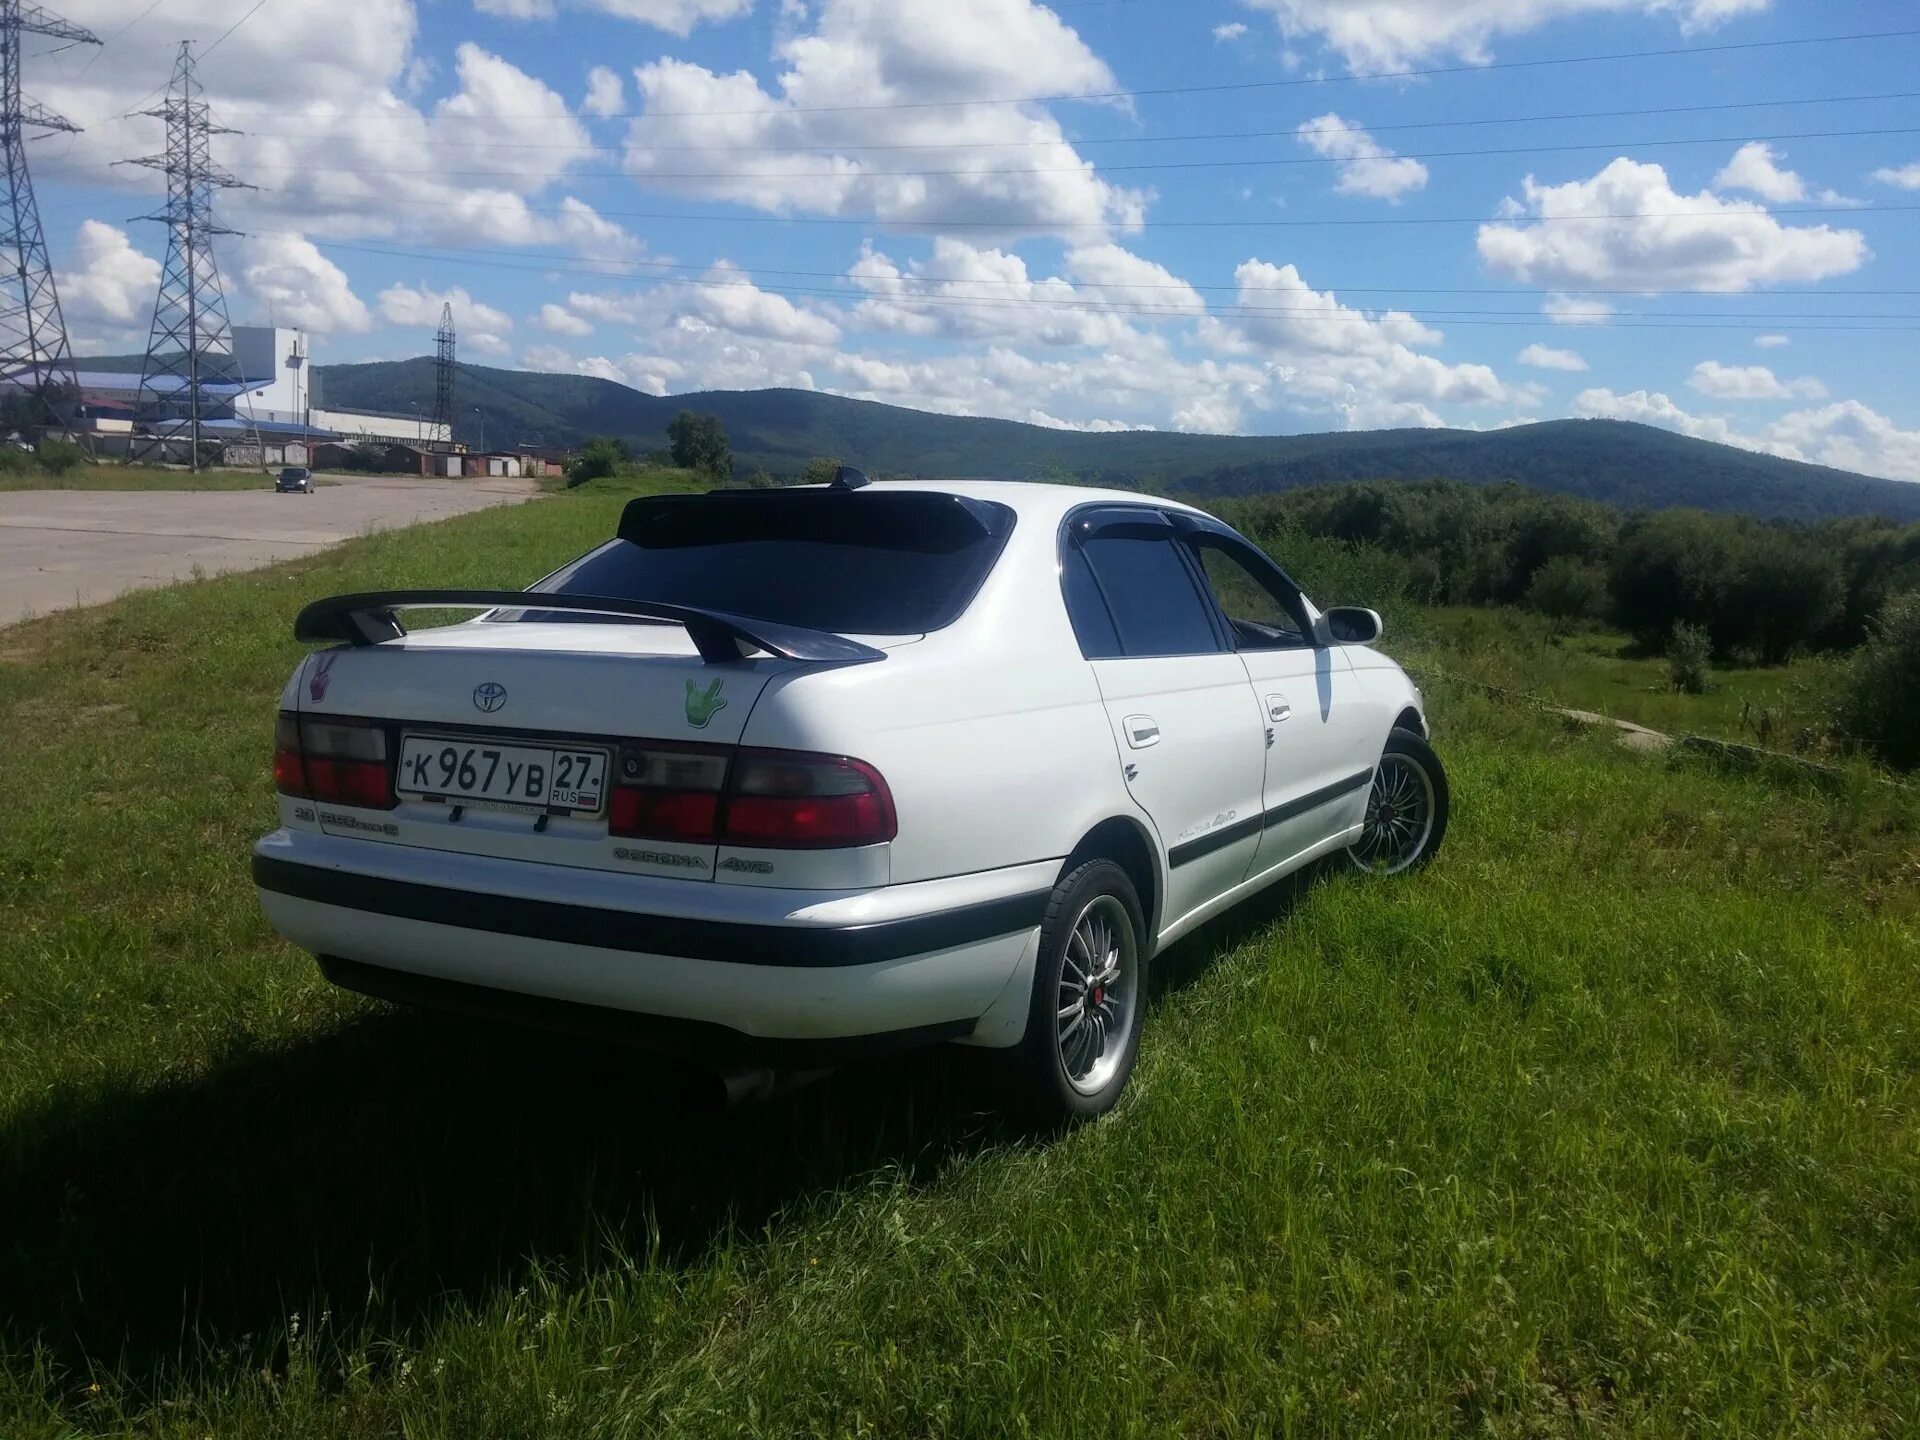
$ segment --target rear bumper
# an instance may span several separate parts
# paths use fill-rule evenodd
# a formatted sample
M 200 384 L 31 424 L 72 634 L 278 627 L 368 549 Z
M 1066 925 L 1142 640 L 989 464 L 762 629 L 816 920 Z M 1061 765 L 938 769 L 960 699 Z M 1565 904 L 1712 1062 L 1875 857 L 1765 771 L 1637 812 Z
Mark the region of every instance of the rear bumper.
M 252 867 L 268 919 L 281 934 L 317 956 L 336 983 L 394 999 L 580 1030 L 580 1009 L 614 1010 L 621 1037 L 672 1050 L 764 1049 L 766 1041 L 832 1041 L 869 1049 L 946 1037 L 1013 1044 L 1024 1018 L 1033 944 L 1056 866 L 1046 862 L 976 875 L 852 892 L 796 891 L 618 874 L 417 849 L 282 829 L 260 841 Z

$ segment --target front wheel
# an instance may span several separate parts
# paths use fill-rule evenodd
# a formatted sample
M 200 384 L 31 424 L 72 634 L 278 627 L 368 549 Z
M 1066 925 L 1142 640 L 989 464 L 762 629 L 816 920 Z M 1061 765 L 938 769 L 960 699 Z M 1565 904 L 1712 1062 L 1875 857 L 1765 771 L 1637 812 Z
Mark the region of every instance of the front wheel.
M 1444 839 L 1449 815 L 1449 790 L 1443 766 L 1429 743 L 1415 731 L 1398 727 L 1391 732 L 1371 784 L 1362 833 L 1346 852 L 1357 868 L 1381 875 L 1400 873 L 1430 861 Z
M 1044 1126 L 1092 1119 L 1110 1110 L 1124 1090 L 1137 1055 L 1146 999 L 1145 925 L 1135 887 L 1124 870 L 1109 860 L 1092 860 L 1075 868 L 1056 885 L 1043 921 L 1026 1032 L 1018 1046 L 1002 1054 L 1012 1104 L 1025 1118 Z

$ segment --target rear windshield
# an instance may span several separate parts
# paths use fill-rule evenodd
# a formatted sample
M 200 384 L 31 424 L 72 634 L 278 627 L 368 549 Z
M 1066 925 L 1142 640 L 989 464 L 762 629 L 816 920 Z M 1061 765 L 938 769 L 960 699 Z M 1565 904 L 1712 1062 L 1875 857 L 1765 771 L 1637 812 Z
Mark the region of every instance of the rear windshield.
M 535 587 L 542 591 L 648 601 L 719 611 L 842 634 L 911 634 L 940 628 L 958 617 L 990 571 L 1014 523 L 1010 508 L 934 492 L 839 493 L 808 489 L 782 492 L 720 492 L 709 496 L 651 497 L 630 503 L 622 520 L 619 538 L 587 554 Z M 574 612 L 520 611 L 512 619 L 595 620 Z

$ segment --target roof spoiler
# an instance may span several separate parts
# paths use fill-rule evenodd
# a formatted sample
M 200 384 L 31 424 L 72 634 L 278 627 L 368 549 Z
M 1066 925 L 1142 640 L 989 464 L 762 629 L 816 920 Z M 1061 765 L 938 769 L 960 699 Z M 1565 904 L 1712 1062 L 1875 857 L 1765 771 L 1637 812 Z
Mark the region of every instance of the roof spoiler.
M 618 598 L 506 590 L 448 589 L 387 591 L 344 594 L 310 603 L 296 617 L 295 638 L 307 642 L 342 641 L 359 648 L 406 636 L 407 631 L 395 611 L 423 608 L 519 609 L 574 612 L 633 620 L 663 621 L 684 626 L 702 659 L 709 664 L 736 663 L 746 658 L 742 646 L 751 646 L 778 658 L 800 662 L 854 664 L 886 659 L 886 652 L 836 634 L 705 609 Z

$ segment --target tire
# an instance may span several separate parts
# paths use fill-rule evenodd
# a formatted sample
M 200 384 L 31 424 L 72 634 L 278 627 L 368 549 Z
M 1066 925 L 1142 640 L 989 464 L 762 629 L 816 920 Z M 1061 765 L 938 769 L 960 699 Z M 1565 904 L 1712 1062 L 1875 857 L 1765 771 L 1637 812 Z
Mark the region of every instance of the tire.
M 1053 891 L 1042 924 L 1027 1026 L 1021 1043 L 999 1056 L 1011 1110 L 1036 1126 L 1055 1127 L 1094 1119 L 1113 1107 L 1125 1087 L 1136 1060 L 1144 1015 L 1147 971 L 1146 928 L 1136 891 L 1126 872 L 1111 860 L 1097 859 L 1081 864 L 1061 879 Z M 1090 970 L 1090 955 L 1106 948 L 1105 979 Z M 1076 1017 L 1061 1012 L 1076 1001 L 1081 1009 Z
M 1450 806 L 1448 782 L 1439 757 L 1424 737 L 1409 728 L 1391 730 L 1369 792 L 1364 833 L 1346 852 L 1355 867 L 1376 875 L 1399 874 L 1428 864 L 1441 847 L 1447 829 Z

